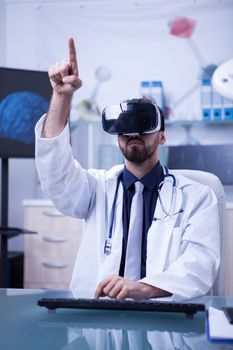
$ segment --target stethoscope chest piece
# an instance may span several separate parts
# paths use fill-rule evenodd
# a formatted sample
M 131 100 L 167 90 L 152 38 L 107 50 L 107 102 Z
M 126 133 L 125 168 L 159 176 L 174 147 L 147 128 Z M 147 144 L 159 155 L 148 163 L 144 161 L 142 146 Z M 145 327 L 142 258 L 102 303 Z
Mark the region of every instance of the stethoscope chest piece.
M 104 254 L 109 255 L 111 254 L 112 246 L 111 240 L 109 238 L 105 240 L 104 250 Z

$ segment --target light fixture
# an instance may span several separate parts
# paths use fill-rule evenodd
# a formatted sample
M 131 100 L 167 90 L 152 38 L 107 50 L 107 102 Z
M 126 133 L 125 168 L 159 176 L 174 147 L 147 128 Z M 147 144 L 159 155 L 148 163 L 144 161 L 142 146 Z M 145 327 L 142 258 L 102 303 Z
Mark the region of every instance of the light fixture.
M 219 94 L 228 99 L 233 100 L 233 59 L 231 59 L 227 61 L 218 66 L 218 67 L 214 72 L 212 78 L 212 83 L 214 88 Z

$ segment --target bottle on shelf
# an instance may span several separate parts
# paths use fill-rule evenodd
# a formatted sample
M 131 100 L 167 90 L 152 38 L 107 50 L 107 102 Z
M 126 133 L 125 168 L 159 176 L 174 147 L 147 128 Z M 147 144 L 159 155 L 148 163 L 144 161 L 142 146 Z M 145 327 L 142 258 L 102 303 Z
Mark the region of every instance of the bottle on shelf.
M 147 97 L 151 97 L 151 85 L 150 81 L 142 81 L 140 84 L 140 97 L 144 97 L 143 96 Z
M 229 120 L 233 121 L 233 101 L 226 98 L 223 98 L 223 118 L 224 120 L 228 120 L 229 122 Z
M 142 81 L 140 85 L 140 95 L 141 97 L 146 96 L 153 98 L 158 106 L 164 111 L 165 109 L 165 98 L 162 81 Z
M 212 100 L 212 96 L 211 89 L 212 91 L 211 85 L 211 81 L 209 80 L 204 80 L 202 81 L 201 92 L 201 101 L 202 113 L 202 117 L 203 121 L 211 121 Z
M 202 116 L 202 120 L 205 121 L 233 121 L 233 101 L 230 100 L 220 95 L 213 87 L 211 83 L 211 80 L 204 80 L 202 81 L 201 92 L 201 96 Z

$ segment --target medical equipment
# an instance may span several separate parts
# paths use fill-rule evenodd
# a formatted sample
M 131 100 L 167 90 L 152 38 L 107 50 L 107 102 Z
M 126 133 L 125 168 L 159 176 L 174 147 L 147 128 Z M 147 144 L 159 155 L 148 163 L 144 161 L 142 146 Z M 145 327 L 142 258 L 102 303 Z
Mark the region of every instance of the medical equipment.
M 161 114 L 159 108 L 154 104 L 150 102 L 144 102 L 143 100 L 139 100 L 139 102 L 124 102 L 118 105 L 107 107 L 103 110 L 102 115 L 102 124 L 104 131 L 110 134 L 121 135 L 136 135 L 144 133 L 153 133 L 159 131 L 161 128 Z
M 164 177 L 161 183 L 159 184 L 158 189 L 158 196 L 161 207 L 165 215 L 164 216 L 160 218 L 155 217 L 154 216 L 153 221 L 162 221 L 165 219 L 183 212 L 182 208 L 176 212 L 172 212 L 172 210 L 174 199 L 174 194 L 176 190 L 176 179 L 174 175 L 169 173 L 167 167 L 163 166 L 164 173 Z M 119 175 L 117 182 L 112 208 L 111 215 L 110 226 L 108 235 L 104 245 L 104 254 L 108 255 L 111 254 L 112 244 L 112 238 L 114 219 L 115 219 L 116 205 L 117 197 L 121 178 Z M 162 200 L 160 194 L 161 189 L 164 184 L 169 177 L 172 179 L 171 186 L 171 198 L 170 205 L 168 210 L 166 210 L 162 202 Z
M 174 199 L 174 195 L 176 188 L 176 179 L 174 175 L 169 173 L 167 167 L 163 166 L 164 170 L 165 170 L 164 179 L 159 185 L 158 188 L 158 196 L 161 207 L 165 215 L 161 218 L 154 217 L 153 220 L 154 221 L 162 221 L 169 217 L 176 215 L 183 212 L 183 209 L 181 208 L 177 211 L 172 213 L 172 207 Z M 172 184 L 171 199 L 170 206 L 168 210 L 167 212 L 162 202 L 162 200 L 160 194 L 161 189 L 166 180 L 166 178 L 169 178 L 170 176 L 172 180 Z

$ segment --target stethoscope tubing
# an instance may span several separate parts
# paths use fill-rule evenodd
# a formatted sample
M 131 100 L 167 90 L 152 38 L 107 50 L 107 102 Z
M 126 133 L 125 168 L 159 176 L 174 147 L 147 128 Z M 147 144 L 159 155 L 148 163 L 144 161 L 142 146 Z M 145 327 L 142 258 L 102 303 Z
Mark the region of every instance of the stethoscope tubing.
M 176 179 L 174 175 L 169 173 L 168 169 L 166 166 L 162 165 L 164 173 L 164 177 L 163 181 L 159 184 L 158 189 L 158 194 L 161 206 L 165 214 L 169 217 L 171 208 L 168 213 L 164 210 L 164 208 L 162 204 L 161 198 L 159 193 L 162 186 L 165 181 L 166 178 L 171 177 L 172 179 L 172 196 L 171 203 L 172 205 L 173 198 L 173 194 L 176 187 Z M 114 196 L 114 198 L 111 213 L 110 225 L 109 230 L 108 239 L 110 239 L 112 238 L 113 228 L 116 210 L 116 203 L 119 189 L 120 181 L 121 183 L 121 178 L 122 177 L 118 176 L 116 188 Z
M 181 208 L 176 212 L 171 213 L 173 201 L 174 201 L 174 194 L 177 186 L 176 179 L 175 175 L 169 173 L 168 169 L 166 166 L 162 165 L 164 174 L 164 177 L 158 187 L 158 198 L 160 202 L 161 207 L 165 215 L 161 218 L 157 218 L 155 217 L 154 216 L 153 221 L 162 221 L 171 216 L 176 215 L 185 211 Z M 104 253 L 108 255 L 111 253 L 112 245 L 112 241 L 111 243 L 112 238 L 113 228 L 116 210 L 116 204 L 118 195 L 119 187 L 121 181 L 121 177 L 119 176 L 118 176 L 116 188 L 111 212 L 111 217 L 110 224 L 109 233 L 106 240 L 105 241 L 104 249 Z M 170 207 L 168 211 L 166 211 L 163 205 L 162 200 L 160 194 L 161 189 L 166 180 L 166 178 L 168 178 L 171 177 L 172 179 L 172 191 L 171 196 Z

